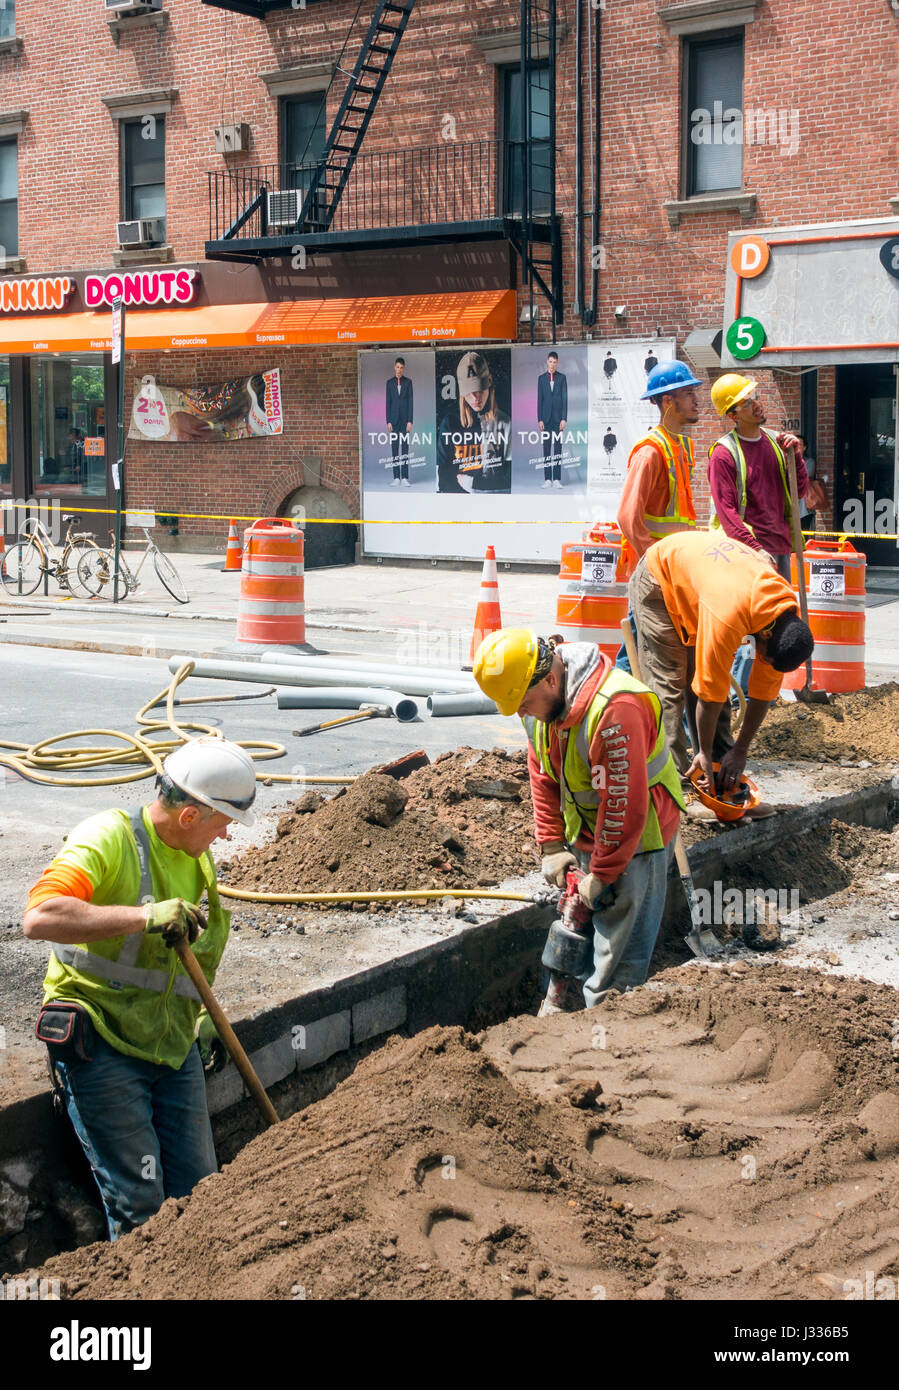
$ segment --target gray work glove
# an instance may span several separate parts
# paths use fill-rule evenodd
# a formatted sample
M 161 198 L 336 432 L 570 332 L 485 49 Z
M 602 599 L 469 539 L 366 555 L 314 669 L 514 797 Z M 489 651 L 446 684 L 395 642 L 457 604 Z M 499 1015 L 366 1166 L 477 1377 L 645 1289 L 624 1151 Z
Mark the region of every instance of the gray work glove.
M 546 882 L 560 889 L 564 889 L 567 870 L 573 867 L 577 867 L 577 858 L 560 842 L 552 842 L 541 846 L 542 856 L 541 871 Z
M 186 937 L 190 945 L 195 942 L 200 932 L 206 929 L 206 919 L 200 908 L 179 898 L 174 898 L 147 905 L 145 931 L 149 933 L 161 933 L 165 946 L 172 947 L 180 940 Z

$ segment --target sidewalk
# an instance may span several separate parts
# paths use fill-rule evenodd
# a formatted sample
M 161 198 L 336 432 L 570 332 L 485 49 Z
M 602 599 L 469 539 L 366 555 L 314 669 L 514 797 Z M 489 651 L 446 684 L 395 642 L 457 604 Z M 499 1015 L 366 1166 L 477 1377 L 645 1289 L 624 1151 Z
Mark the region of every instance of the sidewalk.
M 309 645 L 407 665 L 459 666 L 467 664 L 481 573 L 470 567 L 392 565 L 386 562 L 313 570 L 305 575 L 306 626 Z M 61 596 L 51 582 L 50 596 L 13 599 L 0 590 L 0 642 L 158 656 L 187 652 L 210 655 L 234 642 L 241 574 L 223 572 L 224 556 L 180 553 L 172 556 L 192 599 L 187 605 L 177 604 L 162 587 L 152 569 L 143 569 L 141 590 L 114 607 L 107 598 L 90 601 Z M 866 659 L 869 684 L 899 679 L 899 577 L 874 572 L 866 615 Z M 499 595 L 503 622 L 509 626 L 532 626 L 545 635 L 556 629 L 557 574 L 499 570 Z

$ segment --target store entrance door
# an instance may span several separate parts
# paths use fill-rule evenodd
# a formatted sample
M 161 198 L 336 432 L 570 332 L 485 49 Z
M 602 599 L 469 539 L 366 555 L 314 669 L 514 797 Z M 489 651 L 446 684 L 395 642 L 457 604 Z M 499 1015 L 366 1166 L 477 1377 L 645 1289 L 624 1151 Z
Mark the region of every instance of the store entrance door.
M 111 374 L 101 354 L 32 357 L 28 363 L 25 396 L 27 401 L 25 495 L 34 498 L 41 507 L 59 505 L 60 513 L 77 515 L 77 530 L 90 531 L 105 541 L 113 522 L 107 511 L 111 507 L 107 441 Z
M 856 365 L 837 366 L 836 417 L 836 487 L 834 528 L 893 534 L 897 529 L 897 379 L 891 364 Z M 896 540 L 874 538 L 857 540 L 852 536 L 853 544 L 867 555 L 869 565 L 899 567 L 899 548 Z M 853 524 L 856 518 L 863 520 L 863 525 Z

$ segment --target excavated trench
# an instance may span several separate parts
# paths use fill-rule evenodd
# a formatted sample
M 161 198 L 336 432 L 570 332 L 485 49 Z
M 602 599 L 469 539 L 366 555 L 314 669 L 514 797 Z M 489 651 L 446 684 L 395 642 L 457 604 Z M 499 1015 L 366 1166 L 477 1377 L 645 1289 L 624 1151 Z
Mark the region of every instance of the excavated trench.
M 48 1118 L 46 1097 L 8 1110 L 0 1172 L 0 1214 L 21 1213 L 21 1229 L 0 1244 L 0 1273 L 60 1279 L 63 1297 L 843 1298 L 856 1278 L 899 1279 L 899 1090 L 895 1030 L 897 965 L 888 985 L 839 977 L 852 969 L 851 932 L 871 930 L 882 957 L 893 953 L 889 913 L 899 869 L 894 788 L 882 784 L 700 842 L 691 849 L 695 880 L 731 953 L 721 968 L 688 965 L 681 884 L 673 878 L 652 976 L 646 987 L 592 1012 L 538 1022 L 532 1015 L 540 991 L 537 966 L 551 912 L 534 906 L 517 909 L 240 1023 L 237 1029 L 284 1120 L 267 1132 L 231 1066 L 211 1079 L 208 1090 L 222 1172 L 113 1247 L 105 1244 L 88 1174 Z M 760 884 L 783 892 L 779 951 L 747 951 L 740 922 L 722 912 L 729 889 L 750 902 Z M 843 900 L 857 911 L 837 964 L 814 958 L 814 942 L 840 926 Z

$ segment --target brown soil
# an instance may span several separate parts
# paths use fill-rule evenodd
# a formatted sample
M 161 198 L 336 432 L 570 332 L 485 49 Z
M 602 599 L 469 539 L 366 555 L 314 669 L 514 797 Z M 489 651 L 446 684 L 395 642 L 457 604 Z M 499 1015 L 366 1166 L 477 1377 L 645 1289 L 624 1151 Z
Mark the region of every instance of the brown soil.
M 832 703 L 824 705 L 776 704 L 769 710 L 762 728 L 753 741 L 752 756 L 815 762 L 867 761 L 873 764 L 899 761 L 899 685 L 891 682 L 853 693 L 834 696 Z
M 899 1274 L 899 1083 L 893 1037 L 897 994 L 887 988 L 771 966 L 735 964 L 723 970 L 677 969 L 596 1011 L 539 1020 L 525 1014 L 474 1038 L 454 1028 L 434 1028 L 410 1040 L 394 1039 L 368 1058 L 332 1094 L 252 1141 L 225 1170 L 112 1246 L 102 1243 L 56 1257 L 36 1274 L 61 1279 L 63 1297 L 113 1299 L 187 1298 L 820 1299 L 844 1295 L 846 1279 Z
M 221 867 L 223 881 L 231 886 L 260 891 L 327 892 L 486 886 L 532 871 L 539 862 L 534 841 L 533 816 L 525 754 L 495 750 L 488 752 L 464 747 L 398 781 L 374 770 L 327 801 L 311 791 L 289 806 L 278 822 L 275 840 Z

